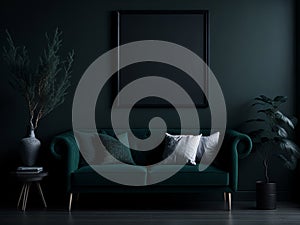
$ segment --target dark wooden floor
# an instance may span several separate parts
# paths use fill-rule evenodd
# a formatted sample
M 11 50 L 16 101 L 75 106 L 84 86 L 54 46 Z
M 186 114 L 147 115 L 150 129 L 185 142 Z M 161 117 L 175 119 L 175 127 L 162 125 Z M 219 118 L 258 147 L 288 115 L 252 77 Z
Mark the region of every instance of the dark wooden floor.
M 110 225 L 119 224 L 128 225 L 178 225 L 203 224 L 208 225 L 212 224 L 223 225 L 255 225 L 282 224 L 286 225 L 291 224 L 300 224 L 300 209 L 299 205 L 285 202 L 279 202 L 277 210 L 255 210 L 255 202 L 234 202 L 233 210 L 230 212 L 224 211 L 222 202 L 204 202 L 196 209 L 146 209 L 139 210 L 137 209 L 120 209 L 116 210 L 110 209 L 90 209 L 76 208 L 70 213 L 63 209 L 53 209 L 43 210 L 36 208 L 29 208 L 26 212 L 22 212 L 15 209 L 1 209 L 0 214 L 0 225 L 20 225 L 24 224 L 29 225 L 67 225 L 71 224 L 80 225 Z

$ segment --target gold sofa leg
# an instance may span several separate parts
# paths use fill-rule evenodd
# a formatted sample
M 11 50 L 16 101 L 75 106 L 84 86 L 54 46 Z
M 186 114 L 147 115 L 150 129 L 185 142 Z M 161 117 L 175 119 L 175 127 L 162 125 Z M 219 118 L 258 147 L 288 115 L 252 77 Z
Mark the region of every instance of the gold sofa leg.
M 228 210 L 231 211 L 232 206 L 231 199 L 231 193 L 229 192 L 224 192 L 224 201 L 225 207 L 227 205 Z
M 69 204 L 69 208 L 68 206 L 69 213 L 71 211 L 72 203 L 72 201 L 73 193 L 70 193 Z
M 231 211 L 231 193 L 228 193 L 228 210 Z

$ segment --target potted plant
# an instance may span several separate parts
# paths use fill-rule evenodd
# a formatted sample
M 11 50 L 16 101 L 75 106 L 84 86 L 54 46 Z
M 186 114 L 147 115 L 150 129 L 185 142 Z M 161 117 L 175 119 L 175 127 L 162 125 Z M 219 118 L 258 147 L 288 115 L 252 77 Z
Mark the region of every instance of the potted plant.
M 31 166 L 35 164 L 40 146 L 39 140 L 35 138 L 35 130 L 37 129 L 39 121 L 64 102 L 68 87 L 70 86 L 70 77 L 73 60 L 73 51 L 69 53 L 64 61 L 58 54 L 58 53 L 62 44 L 61 36 L 62 32 L 57 29 L 56 30 L 52 38 L 50 38 L 46 33 L 47 47 L 40 56 L 37 68 L 31 68 L 28 54 L 25 47 L 20 48 L 15 45 L 8 31 L 7 32 L 7 46 L 4 46 L 4 52 L 3 57 L 7 63 L 12 76 L 10 82 L 11 86 L 18 91 L 24 97 L 28 107 L 29 113 L 29 118 L 28 122 L 29 126 L 29 136 L 23 139 L 22 138 L 21 158 L 25 166 Z
M 290 139 L 290 131 L 294 129 L 295 125 L 284 113 L 280 111 L 280 106 L 287 101 L 287 97 L 283 96 L 276 96 L 274 99 L 261 95 L 255 98 L 252 106 L 257 108 L 258 117 L 254 119 L 248 120 L 248 122 L 256 123 L 256 129 L 250 132 L 249 134 L 252 138 L 257 150 L 262 158 L 264 169 L 265 181 L 256 181 L 256 203 L 258 209 L 276 209 L 276 184 L 270 180 L 269 173 L 269 166 L 271 157 L 275 155 L 279 157 L 287 168 L 292 170 L 296 167 L 298 159 L 300 155 L 298 146 Z

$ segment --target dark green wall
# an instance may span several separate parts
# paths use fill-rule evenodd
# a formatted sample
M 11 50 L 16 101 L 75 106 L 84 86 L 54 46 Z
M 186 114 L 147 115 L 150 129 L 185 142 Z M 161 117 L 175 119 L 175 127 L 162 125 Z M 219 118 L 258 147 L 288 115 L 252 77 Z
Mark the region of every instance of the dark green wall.
M 54 134 L 71 128 L 71 113 L 72 99 L 77 83 L 87 67 L 98 57 L 111 48 L 113 39 L 112 34 L 111 12 L 117 10 L 189 10 L 206 9 L 210 11 L 210 65 L 222 88 L 226 101 L 228 113 L 228 128 L 241 129 L 241 123 L 250 116 L 250 100 L 260 94 L 272 96 L 279 95 L 288 95 L 289 101 L 284 111 L 289 114 L 296 114 L 295 37 L 295 0 L 289 0 L 150 0 L 136 0 L 52 1 L 48 0 L 40 1 L 26 0 L 28 1 L 7 0 L 0 3 L 0 46 L 4 45 L 5 35 L 4 30 L 8 29 L 17 43 L 27 45 L 31 55 L 35 58 L 39 55 L 44 44 L 44 33 L 53 31 L 58 26 L 63 32 L 63 54 L 73 48 L 76 54 L 73 71 L 72 84 L 66 102 L 41 122 L 37 131 L 37 135 L 43 142 L 45 147 Z M 17 141 L 25 135 L 27 120 L 27 110 L 22 97 L 8 85 L 9 74 L 4 62 L 0 59 L 0 88 L 1 104 L 0 108 L 1 120 L 0 167 L 4 174 L 18 165 Z M 240 191 L 253 191 L 255 187 L 255 180 L 263 178 L 262 167 L 255 154 L 240 162 Z M 143 127 L 148 123 L 149 117 L 158 114 L 168 118 L 169 125 L 179 123 L 168 109 L 138 109 L 132 122 L 134 127 Z M 271 172 L 281 191 L 290 192 L 293 185 L 293 174 L 275 160 Z M 99 126 L 106 128 L 109 124 L 109 106 L 111 91 L 108 86 L 101 96 L 96 116 Z M 202 126 L 209 127 L 209 123 L 205 120 L 209 114 L 209 109 L 200 109 Z M 50 164 L 46 153 L 45 161 Z M 47 151 L 46 146 L 43 151 Z

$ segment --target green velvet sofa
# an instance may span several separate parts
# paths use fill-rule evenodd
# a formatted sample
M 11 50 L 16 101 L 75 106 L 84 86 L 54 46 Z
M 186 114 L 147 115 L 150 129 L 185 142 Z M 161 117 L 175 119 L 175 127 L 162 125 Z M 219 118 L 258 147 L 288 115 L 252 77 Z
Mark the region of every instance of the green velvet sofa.
M 72 199 L 73 194 L 86 193 L 110 193 L 114 192 L 123 193 L 134 193 L 138 192 L 145 193 L 155 192 L 160 193 L 164 192 L 169 193 L 179 192 L 188 193 L 194 193 L 206 191 L 215 191 L 224 194 L 224 201 L 226 201 L 229 211 L 231 208 L 231 193 L 237 191 L 238 185 L 238 165 L 239 159 L 245 158 L 251 152 L 252 146 L 252 140 L 246 135 L 233 130 L 226 129 L 224 139 L 220 150 L 214 161 L 208 168 L 200 173 L 197 165 L 185 165 L 173 176 L 166 180 L 156 184 L 150 185 L 146 185 L 148 180 L 151 179 L 151 174 L 156 172 L 154 167 L 148 166 L 156 163 L 163 150 L 163 143 L 155 149 L 150 151 L 141 151 L 131 150 L 132 157 L 136 165 L 139 165 L 135 171 L 136 175 L 136 179 L 140 179 L 142 183 L 145 182 L 145 186 L 128 186 L 115 183 L 103 177 L 97 173 L 88 165 L 83 160 L 72 131 L 68 131 L 55 136 L 52 141 L 50 147 L 52 155 L 63 164 L 66 186 L 66 192 L 70 195 L 69 206 L 71 211 Z M 103 169 L 110 172 L 121 172 L 124 165 L 97 165 Z M 133 129 L 132 131 L 137 137 L 142 139 L 149 135 L 149 129 Z M 114 131 L 111 129 L 101 129 L 99 133 L 103 132 L 114 137 Z M 167 133 L 176 134 L 180 133 L 180 129 L 169 129 Z M 199 132 L 205 135 L 209 135 L 210 129 L 204 129 Z M 173 165 L 161 165 L 166 169 Z

